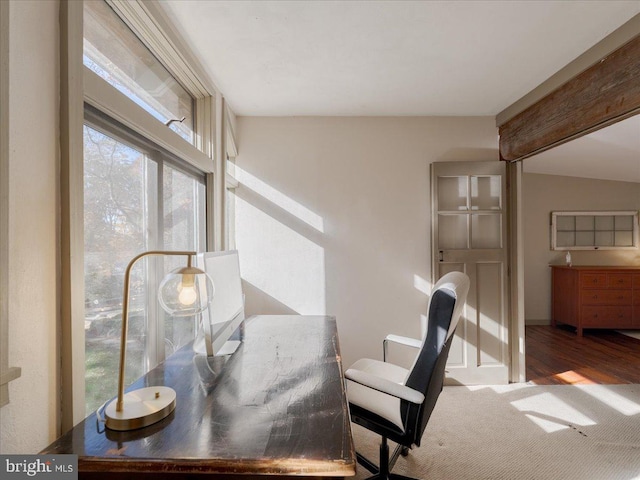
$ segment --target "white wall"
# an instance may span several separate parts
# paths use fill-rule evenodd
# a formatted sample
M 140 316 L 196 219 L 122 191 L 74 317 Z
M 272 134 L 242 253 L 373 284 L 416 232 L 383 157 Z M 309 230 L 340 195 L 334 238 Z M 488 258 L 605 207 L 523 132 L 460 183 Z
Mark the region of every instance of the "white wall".
M 58 304 L 57 299 L 58 186 L 59 130 L 58 110 L 59 84 L 58 69 L 59 1 L 13 1 L 10 6 L 9 133 L 9 293 L 9 365 L 22 367 L 22 376 L 9 384 L 10 404 L 0 409 L 0 450 L 3 454 L 16 453 L 36 453 L 57 437 L 59 415 L 57 331 Z
M 497 135 L 493 117 L 453 118 L 400 117 L 396 118 L 313 117 L 295 118 L 238 117 L 239 155 L 236 159 L 241 185 L 237 190 L 236 223 L 236 244 L 239 251 L 247 298 L 247 313 L 279 313 L 328 314 L 337 316 L 344 365 L 348 366 L 359 357 L 381 358 L 381 341 L 388 332 L 418 336 L 420 315 L 425 313 L 428 297 L 423 293 L 422 280 L 431 281 L 430 254 L 430 195 L 429 164 L 438 161 L 471 160 L 497 160 Z
M 524 267 L 525 271 L 525 318 L 527 324 L 549 324 L 551 316 L 551 273 L 548 264 L 564 264 L 566 252 L 550 250 L 550 211 L 591 210 L 640 210 L 640 183 L 623 182 L 531 173 L 524 173 L 523 178 Z M 622 250 L 571 251 L 573 265 L 640 265 L 640 250 Z

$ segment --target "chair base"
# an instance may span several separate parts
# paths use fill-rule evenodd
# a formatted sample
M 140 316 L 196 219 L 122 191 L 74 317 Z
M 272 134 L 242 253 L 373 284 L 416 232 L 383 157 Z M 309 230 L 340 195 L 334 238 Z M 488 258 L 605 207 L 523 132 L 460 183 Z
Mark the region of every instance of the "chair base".
M 386 476 L 382 474 L 377 474 L 370 477 L 368 477 L 364 480 L 420 480 L 415 478 L 411 477 L 404 476 L 392 473 L 390 473 L 386 475 Z
M 380 467 L 377 466 L 371 461 L 359 453 L 356 452 L 357 460 L 362 466 L 374 475 L 365 480 L 419 480 L 414 478 L 392 473 L 390 471 L 393 467 L 399 455 L 408 456 L 409 448 L 399 444 L 389 458 L 389 450 L 386 438 L 383 437 L 380 446 Z

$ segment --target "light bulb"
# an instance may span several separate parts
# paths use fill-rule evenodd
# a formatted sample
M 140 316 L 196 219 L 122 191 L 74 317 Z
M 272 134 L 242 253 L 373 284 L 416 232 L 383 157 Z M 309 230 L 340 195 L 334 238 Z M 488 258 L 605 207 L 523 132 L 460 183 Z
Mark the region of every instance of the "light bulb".
M 178 296 L 179 302 L 183 305 L 192 305 L 196 301 L 197 297 L 197 293 L 193 285 L 189 286 L 185 286 L 183 285 L 180 289 L 179 298 Z
M 162 308 L 172 316 L 191 316 L 200 313 L 206 309 L 210 303 L 214 292 L 214 288 L 210 277 L 200 270 L 193 267 L 181 267 L 169 273 L 163 280 L 159 288 L 158 300 Z

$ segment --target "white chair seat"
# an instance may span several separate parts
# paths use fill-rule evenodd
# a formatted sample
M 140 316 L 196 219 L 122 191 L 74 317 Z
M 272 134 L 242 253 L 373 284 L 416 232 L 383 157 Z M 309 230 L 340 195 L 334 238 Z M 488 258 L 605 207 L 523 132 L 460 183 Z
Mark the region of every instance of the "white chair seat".
M 349 402 L 374 413 L 395 425 L 402 431 L 404 430 L 400 409 L 400 399 L 395 397 L 354 382 L 347 379 L 347 386 Z M 357 370 L 372 374 L 403 386 L 409 372 L 405 369 L 396 365 L 366 358 L 357 361 L 346 371 L 353 370 Z
M 395 479 L 412 480 L 407 477 L 391 473 L 395 463 L 401 453 L 415 446 L 420 446 L 421 439 L 444 383 L 446 362 L 453 340 L 452 336 L 464 306 L 471 282 L 466 274 L 455 271 L 446 274 L 440 278 L 432 290 L 427 313 L 427 326 L 420 341 L 392 335 L 385 338 L 383 355 L 386 359 L 386 341 L 392 341 L 419 348 L 411 369 L 406 369 L 391 363 L 368 359 L 357 360 L 344 374 L 348 393 L 351 419 L 354 423 L 380 435 L 382 439 L 380 446 L 380 462 L 378 466 L 358 453 L 358 463 L 375 475 L 369 479 Z M 396 450 L 390 456 L 388 439 L 396 443 Z

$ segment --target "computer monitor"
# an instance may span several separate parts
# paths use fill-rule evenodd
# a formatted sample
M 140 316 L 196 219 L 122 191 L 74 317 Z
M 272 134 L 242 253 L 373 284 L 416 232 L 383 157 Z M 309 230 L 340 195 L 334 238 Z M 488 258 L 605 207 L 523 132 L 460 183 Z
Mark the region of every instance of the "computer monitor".
M 214 284 L 215 292 L 211 304 L 202 314 L 202 333 L 198 335 L 194 344 L 194 349 L 199 353 L 205 354 L 210 357 L 217 355 L 227 355 L 233 353 L 237 348 L 242 340 L 240 334 L 234 335 L 244 319 L 244 297 L 242 291 L 238 252 L 234 251 L 208 252 L 198 254 L 196 258 L 196 264 L 210 276 Z

